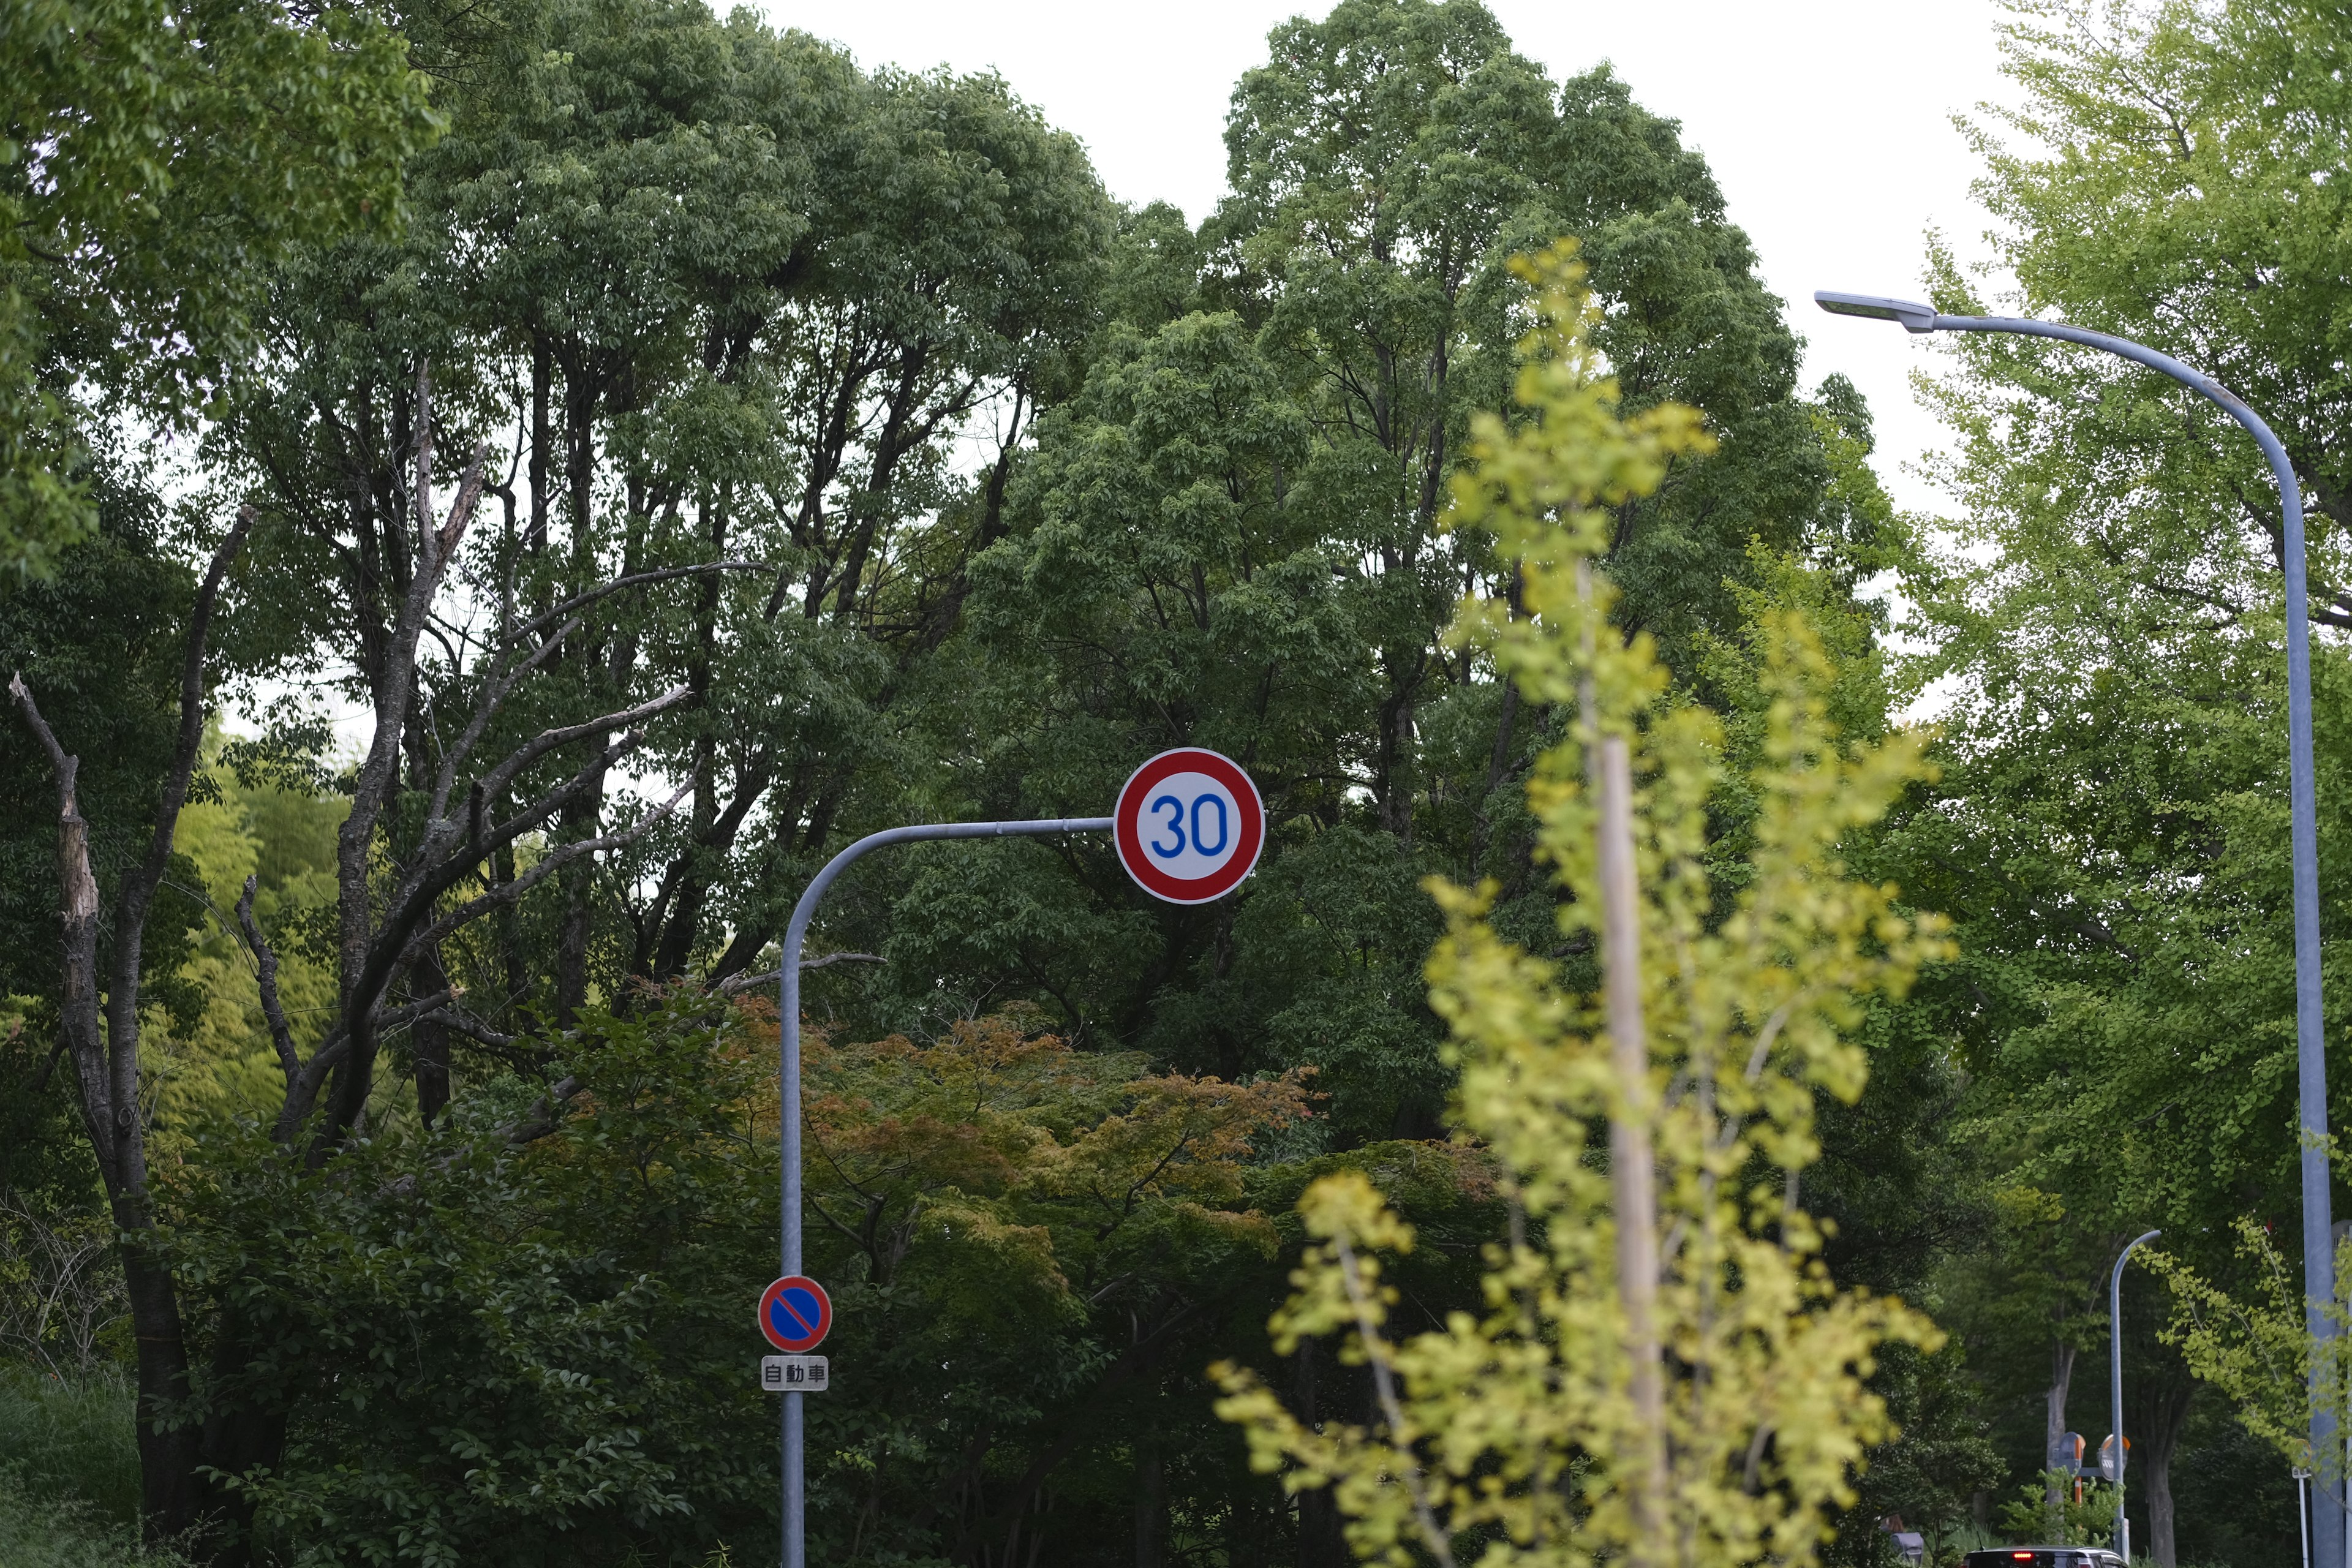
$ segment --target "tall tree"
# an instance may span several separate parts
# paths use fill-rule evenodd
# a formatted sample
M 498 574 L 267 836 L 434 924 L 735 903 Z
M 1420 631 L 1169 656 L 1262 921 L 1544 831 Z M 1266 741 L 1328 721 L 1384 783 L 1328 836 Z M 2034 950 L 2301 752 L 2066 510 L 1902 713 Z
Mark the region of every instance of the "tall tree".
M 1959 916 L 1966 983 L 1976 995 L 1977 1124 L 2003 1156 L 2002 1183 L 2063 1208 L 2079 1322 L 2105 1254 L 2137 1229 L 2162 1225 L 2180 1260 L 2215 1279 L 2243 1280 L 2231 1222 L 2246 1215 L 2291 1232 L 2298 1211 L 2279 509 L 2273 485 L 2253 444 L 2167 379 L 2072 347 L 1989 337 L 1959 341 L 1933 400 L 1958 437 L 1943 476 L 1964 510 L 1964 549 L 1915 589 L 1937 649 L 1927 669 L 1952 677 L 1948 765 L 1934 803 L 1902 827 L 1906 885 Z M 2327 8 L 2262 1 L 2215 7 L 2168 5 L 2142 12 L 2068 3 L 2021 5 L 2003 43 L 2023 104 L 1975 125 L 2000 262 L 2018 284 L 2005 306 L 2142 340 L 2209 371 L 2257 409 L 2285 441 L 2311 512 L 2312 615 L 2323 626 L 2350 625 L 2338 567 L 2346 535 L 2336 351 L 2347 294 L 2338 252 L 2347 102 L 2333 73 L 2349 37 Z M 2347 667 L 2324 633 L 2314 657 L 2323 845 L 2340 838 Z M 1931 258 L 1932 287 L 1947 310 L 1978 310 L 1975 281 L 1940 248 Z M 2342 932 L 2351 888 L 2322 852 L 2322 934 Z M 2147 1446 L 2169 1454 L 2188 1406 L 2159 1400 Z M 2187 1554 L 2197 1521 L 2154 1521 L 2150 1539 Z M 2073 1337 L 2042 1323 L 2033 1361 Z M 2331 1119 L 2352 1108 L 2352 1087 L 2337 1081 Z M 1989 1312 L 1980 1339 L 2004 1337 Z
M 397 216 L 402 161 L 429 140 L 435 125 L 423 78 L 410 69 L 404 42 L 370 5 L 330 5 L 290 9 L 264 0 L 27 0 L 0 25 L 0 569 L 17 576 L 53 569 L 58 552 L 94 525 L 94 500 L 84 471 L 88 388 L 114 389 L 144 418 L 190 414 L 251 353 L 269 265 L 292 247 L 355 226 L 383 226 Z
M 1436 513 L 1473 408 L 1501 404 L 1520 291 L 1502 266 L 1513 250 L 1575 233 L 1593 260 L 1604 344 L 1635 408 L 1677 396 L 1702 409 L 1722 437 L 1715 456 L 1677 458 L 1656 494 L 1622 505 L 1611 549 L 1633 624 L 1656 631 L 1685 679 L 1698 679 L 1702 633 L 1732 634 L 1744 614 L 1726 582 L 1754 584 L 1779 552 L 1825 563 L 1869 547 L 1886 510 L 1854 448 L 1868 423 L 1850 388 L 1832 384 L 1815 404 L 1796 393 L 1797 346 L 1701 160 L 1606 70 L 1553 84 L 1472 0 L 1346 0 L 1323 21 L 1285 23 L 1237 90 L 1227 132 L 1232 195 L 1195 237 L 1147 212 L 1133 219 L 1104 300 L 1126 317 L 1103 336 L 1086 389 L 1040 426 L 1037 454 L 1013 477 L 1013 532 L 976 564 L 950 702 L 933 706 L 928 749 L 957 761 L 953 797 L 995 816 L 1098 810 L 1136 760 L 1180 742 L 1222 746 L 1254 768 L 1276 825 L 1257 876 L 1240 899 L 1145 917 L 1106 855 L 1015 845 L 911 864 L 901 896 L 842 920 L 850 946 L 887 948 L 898 973 L 831 984 L 900 1024 L 946 995 L 992 997 L 1010 986 L 1056 1009 L 1066 1026 L 1221 1073 L 1312 1061 L 1327 1068 L 1339 1138 L 1434 1134 L 1448 1080 L 1418 975 L 1437 923 L 1419 883 L 1431 871 L 1503 879 L 1508 929 L 1547 930 L 1553 894 L 1532 874 L 1517 778 L 1558 721 L 1440 637 L 1460 594 L 1507 590 L 1509 569 L 1477 534 L 1444 532 Z

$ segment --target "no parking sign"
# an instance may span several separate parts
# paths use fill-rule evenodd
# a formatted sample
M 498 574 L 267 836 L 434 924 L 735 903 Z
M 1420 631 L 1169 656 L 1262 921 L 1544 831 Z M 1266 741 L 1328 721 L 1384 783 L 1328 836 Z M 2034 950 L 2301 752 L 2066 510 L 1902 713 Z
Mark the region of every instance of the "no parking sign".
M 1114 812 L 1114 834 L 1122 864 L 1138 885 L 1156 898 L 1173 903 L 1192 904 L 1212 901 L 1234 889 L 1253 869 L 1265 842 L 1265 814 L 1260 795 L 1247 773 L 1230 758 L 1202 748 L 1179 748 L 1155 755 L 1137 770 L 1123 787 Z
M 761 1293 L 757 1312 L 761 1331 L 775 1348 L 790 1356 L 804 1355 L 825 1339 L 831 1326 L 832 1309 L 828 1295 L 817 1282 L 804 1276 L 792 1275 L 776 1279 Z

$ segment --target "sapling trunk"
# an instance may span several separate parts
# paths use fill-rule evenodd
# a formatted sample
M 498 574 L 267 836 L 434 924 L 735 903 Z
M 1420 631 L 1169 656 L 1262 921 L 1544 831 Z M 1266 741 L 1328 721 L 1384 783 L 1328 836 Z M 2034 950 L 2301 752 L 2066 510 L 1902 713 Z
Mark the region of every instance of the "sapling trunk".
M 1632 831 L 1630 749 L 1622 735 L 1599 736 L 1591 751 L 1598 816 L 1597 868 L 1601 904 L 1605 1006 L 1619 1099 L 1611 1119 L 1611 1163 L 1618 1289 L 1628 1363 L 1635 1440 L 1626 1458 L 1631 1528 L 1628 1562 L 1639 1568 L 1668 1560 L 1665 1511 L 1667 1473 L 1663 1381 L 1656 1317 L 1658 1267 L 1654 1159 L 1650 1132 L 1650 1090 L 1642 993 L 1638 892 Z

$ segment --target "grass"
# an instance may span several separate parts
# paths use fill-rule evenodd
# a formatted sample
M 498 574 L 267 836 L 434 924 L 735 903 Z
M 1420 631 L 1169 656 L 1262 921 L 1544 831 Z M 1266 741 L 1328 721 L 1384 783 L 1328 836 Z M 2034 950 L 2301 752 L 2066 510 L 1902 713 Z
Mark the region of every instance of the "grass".
M 0 1366 L 0 1468 L 11 1471 L 18 1498 L 73 1503 L 78 1516 L 93 1525 L 121 1531 L 135 1529 L 139 1514 L 140 1488 L 131 1384 L 124 1374 L 108 1370 L 65 1381 L 22 1366 Z M 0 1549 L 0 1562 L 13 1566 L 17 1560 Z M 0 1525 L 0 1547 L 9 1540 Z
M 0 1468 L 0 1563 L 10 1568 L 184 1568 L 185 1560 L 173 1553 L 150 1552 L 141 1548 L 135 1531 L 102 1516 L 82 1498 L 63 1498 L 31 1488 L 16 1467 Z
M 0 1365 L 0 1563 L 8 1568 L 182 1568 L 184 1558 L 141 1548 L 137 1529 L 140 1492 L 131 1384 L 122 1373 L 106 1370 L 66 1381 L 21 1365 Z

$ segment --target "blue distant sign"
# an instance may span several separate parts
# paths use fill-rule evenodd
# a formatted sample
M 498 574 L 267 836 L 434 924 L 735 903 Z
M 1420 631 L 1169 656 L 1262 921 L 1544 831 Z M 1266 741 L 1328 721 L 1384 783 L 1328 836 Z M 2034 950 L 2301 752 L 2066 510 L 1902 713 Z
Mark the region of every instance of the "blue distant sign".
M 759 1326 L 766 1340 L 787 1355 L 804 1354 L 824 1340 L 832 1324 L 832 1307 L 826 1292 L 813 1279 L 795 1275 L 778 1279 L 761 1294 L 758 1310 Z

